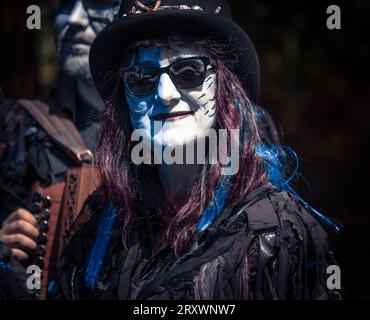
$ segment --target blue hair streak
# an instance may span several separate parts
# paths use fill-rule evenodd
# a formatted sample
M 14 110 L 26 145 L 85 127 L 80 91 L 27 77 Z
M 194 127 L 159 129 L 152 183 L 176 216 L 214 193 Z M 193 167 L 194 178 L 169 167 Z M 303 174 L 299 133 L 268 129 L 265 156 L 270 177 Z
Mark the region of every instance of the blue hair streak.
M 336 219 L 326 216 L 305 202 L 299 194 L 294 190 L 290 184 L 293 178 L 297 175 L 299 167 L 299 160 L 297 155 L 293 149 L 287 146 L 283 146 L 274 144 L 259 144 L 255 146 L 256 153 L 263 158 L 269 181 L 275 185 L 280 189 L 289 192 L 299 199 L 306 209 L 312 213 L 338 234 L 344 225 Z M 230 177 L 221 177 L 215 191 L 214 197 L 199 219 L 197 227 L 198 232 L 204 231 L 214 220 L 223 208 L 228 196 L 230 180 Z M 241 149 L 246 141 L 246 130 L 241 129 L 247 124 L 243 121 L 243 117 L 240 117 L 240 133 Z M 263 115 L 254 105 L 250 108 L 257 118 Z M 235 102 L 240 115 L 240 108 L 244 107 L 241 103 Z M 289 159 L 294 159 L 293 171 L 291 168 L 292 166 Z
M 336 219 L 326 216 L 305 202 L 299 194 L 294 190 L 290 184 L 291 180 L 296 176 L 299 166 L 299 160 L 297 154 L 289 146 L 269 145 L 257 145 L 255 148 L 258 155 L 263 158 L 269 181 L 275 185 L 280 189 L 289 192 L 299 199 L 306 209 L 312 213 L 338 234 L 344 225 Z M 286 171 L 290 167 L 288 158 L 293 158 L 295 163 L 293 170 L 290 174 Z
M 212 223 L 223 208 L 225 204 L 228 197 L 230 181 L 230 175 L 222 176 L 215 190 L 214 197 L 210 203 L 202 214 L 198 222 L 197 226 L 197 230 L 200 234 L 202 232 Z M 231 161 L 228 168 L 231 172 L 232 166 L 232 162 Z
M 200 233 L 204 231 L 212 223 L 223 208 L 225 204 L 228 197 L 230 186 L 231 174 L 233 171 L 233 160 L 239 161 L 239 159 L 231 159 L 226 169 L 226 173 L 221 177 L 216 187 L 213 198 L 207 207 L 202 214 L 197 224 L 197 231 Z M 241 143 L 239 147 L 242 151 L 246 140 L 246 125 L 245 121 L 243 117 L 239 116 L 240 137 L 239 139 Z M 244 107 L 243 104 L 237 101 L 232 101 L 236 107 L 240 116 L 240 109 Z M 235 87 L 232 89 L 240 94 L 239 90 Z
M 9 270 L 9 265 L 5 262 L 1 260 L 0 261 L 0 269 L 4 271 L 5 272 L 9 272 L 10 268 Z
M 96 286 L 96 283 L 100 273 L 104 259 L 111 235 L 114 224 L 117 216 L 116 211 L 113 207 L 111 203 L 109 203 L 104 210 L 101 219 L 100 218 L 98 233 L 89 258 L 85 273 L 85 282 L 88 288 L 94 291 Z

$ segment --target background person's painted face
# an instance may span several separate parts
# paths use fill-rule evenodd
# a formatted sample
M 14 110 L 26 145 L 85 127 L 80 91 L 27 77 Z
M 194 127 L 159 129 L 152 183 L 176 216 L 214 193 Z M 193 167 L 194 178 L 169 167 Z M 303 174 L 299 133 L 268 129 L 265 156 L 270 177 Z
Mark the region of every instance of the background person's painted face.
M 119 5 L 120 1 L 114 0 L 60 0 L 57 6 L 57 12 L 54 25 L 55 29 L 57 45 L 57 52 L 60 58 L 61 69 L 69 76 L 87 79 L 91 78 L 89 67 L 89 50 L 95 38 L 100 31 L 113 20 L 119 9 Z
M 145 129 L 146 139 L 157 145 L 173 147 L 179 146 L 193 141 L 197 138 L 201 138 L 205 136 L 208 130 L 215 125 L 217 108 L 215 102 L 215 94 L 216 76 L 214 67 L 208 66 L 206 73 L 205 80 L 200 86 L 190 89 L 180 89 L 176 87 L 167 73 L 163 73 L 160 77 L 157 89 L 152 93 L 146 96 L 135 96 L 129 93 L 126 87 L 125 94 L 130 113 L 130 119 L 134 129 Z M 131 65 L 138 64 L 143 64 L 164 67 L 179 59 L 191 57 L 207 56 L 195 49 L 185 48 L 175 50 L 163 47 L 143 48 L 137 50 L 131 61 Z M 159 130 L 154 131 L 154 120 L 159 127 Z M 180 113 L 183 116 L 175 116 Z

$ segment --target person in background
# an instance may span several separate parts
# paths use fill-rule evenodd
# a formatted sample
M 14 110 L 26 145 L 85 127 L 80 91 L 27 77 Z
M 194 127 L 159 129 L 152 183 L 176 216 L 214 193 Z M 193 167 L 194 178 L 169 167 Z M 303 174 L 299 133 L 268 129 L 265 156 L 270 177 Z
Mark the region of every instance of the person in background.
M 111 0 L 63 0 L 53 1 L 55 12 L 55 19 L 54 23 L 57 53 L 59 57 L 60 69 L 55 88 L 48 97 L 38 97 L 34 99 L 13 101 L 6 99 L 0 91 L 0 225 L 0 243 L 10 248 L 12 255 L 26 266 L 36 263 L 42 268 L 50 271 L 57 264 L 57 257 L 62 248 L 54 249 L 56 244 L 63 241 L 63 234 L 58 234 L 58 225 L 68 228 L 67 223 L 72 224 L 80 204 L 69 204 L 85 190 L 79 190 L 78 186 L 72 190 L 68 182 L 68 171 L 82 166 L 93 161 L 96 146 L 99 123 L 99 111 L 102 107 L 102 102 L 93 84 L 89 68 L 89 54 L 90 48 L 97 34 L 117 16 L 120 2 Z M 63 197 L 66 193 L 64 211 L 72 207 L 71 212 L 63 212 Z

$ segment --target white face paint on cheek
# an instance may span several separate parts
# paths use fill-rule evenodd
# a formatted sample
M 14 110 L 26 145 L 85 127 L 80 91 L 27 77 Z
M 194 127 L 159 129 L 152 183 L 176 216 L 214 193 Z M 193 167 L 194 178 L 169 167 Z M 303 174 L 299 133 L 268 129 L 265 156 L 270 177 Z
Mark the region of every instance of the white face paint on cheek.
M 212 73 L 208 76 L 207 76 L 203 85 L 203 92 L 198 100 L 200 107 L 198 111 L 199 119 L 200 121 L 205 123 L 206 125 L 210 123 L 214 123 L 217 111 L 215 95 L 216 84 L 216 74 Z
M 174 147 L 193 142 L 196 138 L 202 138 L 207 135 L 207 131 L 215 125 L 217 109 L 215 103 L 215 91 L 216 75 L 213 69 L 209 66 L 206 72 L 205 80 L 203 84 L 193 89 L 182 89 L 176 88 L 171 79 L 167 75 L 162 77 L 156 91 L 147 96 L 133 96 L 126 90 L 125 96 L 130 112 L 130 118 L 133 129 L 144 129 L 146 133 L 146 137 L 155 145 Z M 136 57 L 132 59 L 131 65 L 143 63 L 160 66 L 168 66 L 171 62 L 181 58 L 203 56 L 205 55 L 190 49 L 180 50 L 176 52 L 157 47 L 158 48 L 145 48 L 139 49 Z M 192 112 L 194 113 L 182 119 L 167 120 L 163 122 L 158 120 L 154 126 L 154 121 L 151 117 L 163 114 L 176 113 L 178 112 Z
M 216 82 L 216 75 L 213 70 L 208 70 L 206 75 L 205 80 L 200 89 L 190 91 L 184 93 L 188 98 L 195 110 L 194 118 L 198 129 L 198 136 L 206 134 L 207 130 L 213 127 L 216 121 L 217 109 L 215 96 Z

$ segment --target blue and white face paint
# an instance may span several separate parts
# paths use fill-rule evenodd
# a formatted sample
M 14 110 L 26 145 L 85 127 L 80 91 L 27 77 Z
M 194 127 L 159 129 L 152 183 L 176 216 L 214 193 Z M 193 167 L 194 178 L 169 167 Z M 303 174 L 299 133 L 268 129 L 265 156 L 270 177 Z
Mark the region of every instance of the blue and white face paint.
M 135 96 L 129 93 L 127 89 L 125 91 L 125 96 L 129 109 L 131 123 L 134 130 L 140 129 L 144 133 L 143 142 L 151 143 L 147 147 L 152 148 L 167 147 L 174 148 L 182 146 L 189 143 L 193 143 L 196 139 L 200 139 L 206 137 L 208 130 L 214 126 L 216 121 L 217 107 L 215 103 L 215 94 L 216 76 L 215 69 L 208 65 L 205 80 L 200 86 L 190 89 L 180 89 L 175 86 L 167 73 L 163 73 L 160 77 L 158 85 L 154 92 L 146 96 Z M 175 48 L 157 47 L 147 48 L 141 47 L 137 49 L 136 54 L 132 57 L 130 65 L 139 64 L 151 65 L 159 67 L 165 67 L 182 58 L 205 56 L 205 54 L 194 49 L 190 48 Z
M 69 76 L 85 79 L 91 79 L 89 67 L 89 51 L 92 44 L 98 33 L 113 20 L 118 13 L 120 1 L 112 0 L 102 0 L 98 1 L 88 0 L 60 0 L 57 6 L 57 12 L 54 24 L 57 46 L 57 52 L 60 58 L 61 69 Z

